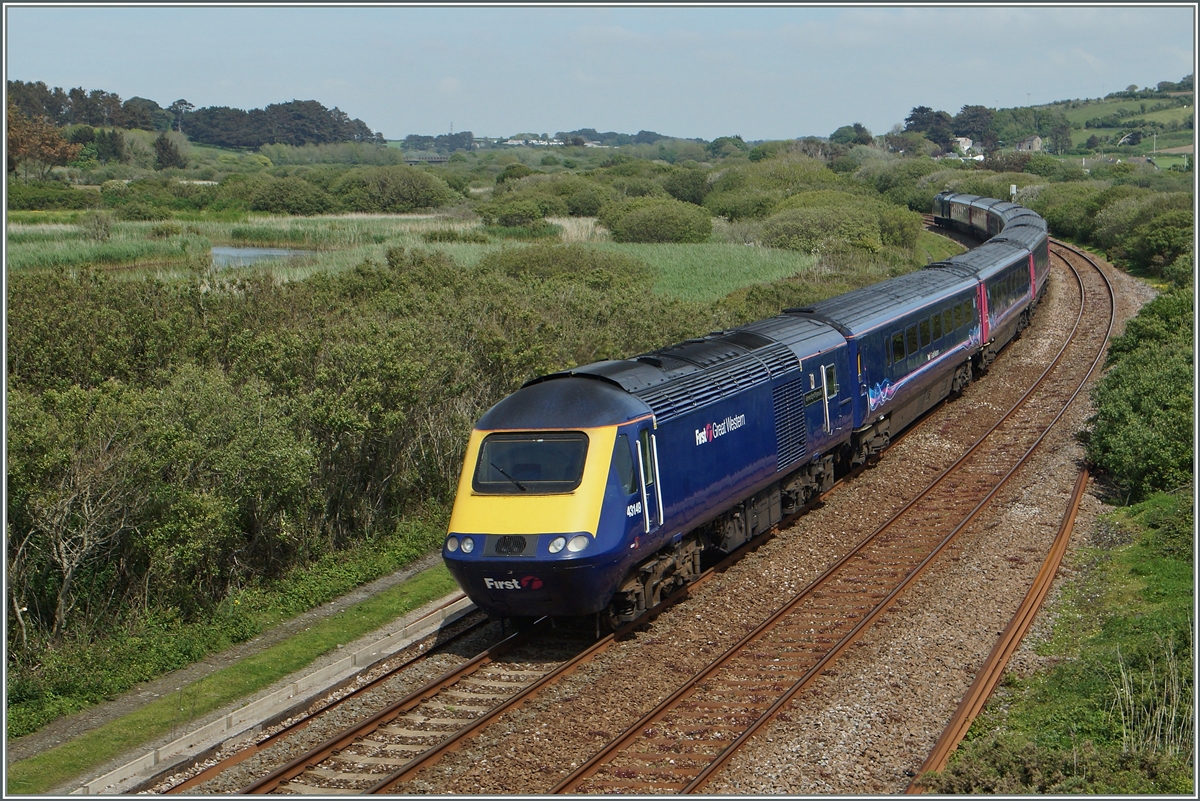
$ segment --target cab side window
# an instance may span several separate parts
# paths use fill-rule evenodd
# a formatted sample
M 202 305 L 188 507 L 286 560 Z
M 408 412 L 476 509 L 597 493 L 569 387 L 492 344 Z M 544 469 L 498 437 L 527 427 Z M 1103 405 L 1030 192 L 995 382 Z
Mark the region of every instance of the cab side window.
M 836 375 L 836 365 L 827 365 L 824 367 L 825 373 L 825 378 L 828 397 L 833 398 L 838 394 L 838 387 Z
M 636 471 L 627 434 L 619 434 L 616 443 L 613 461 L 616 472 L 622 488 L 626 495 L 632 495 L 637 489 Z
M 641 450 L 643 471 L 644 484 L 648 488 L 654 485 L 654 472 L 653 459 L 650 441 L 650 430 L 644 429 L 640 432 L 639 441 L 639 445 Z

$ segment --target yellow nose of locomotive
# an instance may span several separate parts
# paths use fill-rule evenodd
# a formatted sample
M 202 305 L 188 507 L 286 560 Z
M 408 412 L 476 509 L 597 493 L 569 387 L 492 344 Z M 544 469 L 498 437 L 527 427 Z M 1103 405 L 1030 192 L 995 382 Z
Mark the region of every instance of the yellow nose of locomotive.
M 583 532 L 596 536 L 616 432 L 616 426 L 572 431 L 551 430 L 514 432 L 472 431 L 449 525 L 450 533 L 488 536 L 511 535 L 530 535 Z M 571 460 L 582 456 L 577 477 Z

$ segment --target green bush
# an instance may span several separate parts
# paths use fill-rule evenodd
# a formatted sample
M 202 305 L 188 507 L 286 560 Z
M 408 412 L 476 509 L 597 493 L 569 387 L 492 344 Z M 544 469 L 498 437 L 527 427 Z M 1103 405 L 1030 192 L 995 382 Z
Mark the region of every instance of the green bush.
M 182 227 L 175 223 L 163 223 L 161 224 L 152 226 L 149 233 L 149 238 L 163 239 L 182 235 L 183 231 Z
M 538 244 L 525 247 L 506 247 L 488 254 L 481 259 L 479 267 L 484 270 L 492 270 L 514 278 L 529 277 L 544 279 L 558 276 L 579 278 L 594 283 L 598 273 L 605 273 L 612 277 L 627 281 L 647 278 L 650 274 L 648 266 L 640 260 L 623 254 L 599 250 L 582 245 Z
M 65 184 L 55 182 L 35 183 L 26 183 L 9 178 L 7 208 L 11 210 L 78 210 L 98 207 L 102 204 L 99 196 L 91 192 L 77 190 Z
M 707 241 L 712 232 L 712 218 L 706 210 L 688 203 L 666 198 L 641 198 L 621 203 L 613 203 L 602 208 L 599 217 L 601 224 L 608 228 L 615 242 L 663 243 L 695 243 Z
M 823 252 L 849 246 L 873 252 L 879 251 L 882 246 L 878 217 L 866 210 L 843 207 L 827 208 L 816 207 L 787 209 L 772 216 L 765 221 L 763 228 L 763 241 L 767 246 L 812 253 Z
M 603 205 L 608 199 L 608 195 L 597 186 L 581 186 L 566 197 L 566 202 L 569 215 L 579 217 L 592 217 L 597 215 Z
M 1172 264 L 1181 256 L 1192 251 L 1194 244 L 1194 218 L 1192 209 L 1180 209 L 1161 213 L 1131 231 L 1123 243 L 1130 265 L 1135 269 L 1146 271 L 1153 275 L 1162 276 L 1167 266 Z
M 612 181 L 610 185 L 614 191 L 625 197 L 631 198 L 642 197 L 662 197 L 668 194 L 658 182 L 648 178 L 634 177 L 628 178 L 619 178 Z
M 423 240 L 430 243 L 455 242 L 465 242 L 481 244 L 485 244 L 490 241 L 486 234 L 481 231 L 473 230 L 464 232 L 453 229 L 439 229 L 432 231 L 428 231 L 421 236 Z
M 298 177 L 286 177 L 266 181 L 261 184 L 250 197 L 250 206 L 252 210 L 294 215 L 309 216 L 323 213 L 330 209 L 330 200 L 327 194 L 319 188 Z
M 698 205 L 702 205 L 709 190 L 706 173 L 699 169 L 678 168 L 674 170 L 663 179 L 663 188 L 674 199 Z
M 1194 329 L 1191 291 L 1177 290 L 1165 293 L 1147 304 L 1110 347 L 1110 368 L 1092 394 L 1096 412 L 1088 445 L 1088 459 L 1110 474 L 1129 499 L 1137 501 L 1156 491 L 1171 491 L 1190 481 L 1195 467 L 1191 436 L 1194 428 L 1193 397 L 1192 333 Z
M 920 234 L 923 229 L 923 219 L 920 214 L 898 207 L 882 207 L 877 210 L 879 217 L 880 235 L 883 245 L 905 248 L 912 248 L 916 246 Z
M 110 212 L 92 209 L 80 216 L 79 225 L 86 238 L 101 242 L 107 241 L 111 235 L 114 215 Z
M 704 198 L 703 205 L 714 214 L 725 218 L 730 222 L 752 219 L 761 219 L 768 216 L 783 198 L 783 193 L 777 189 L 773 191 L 753 188 L 740 188 L 728 191 L 713 191 Z
M 499 202 L 482 206 L 477 210 L 487 225 L 498 224 L 505 227 L 520 227 L 527 226 L 544 219 L 545 213 L 542 206 L 534 200 L 506 200 Z
M 1188 252 L 1182 254 L 1163 270 L 1163 277 L 1171 281 L 1174 286 L 1184 288 L 1194 286 L 1195 273 L 1194 262 L 1194 253 Z
M 141 201 L 134 201 L 115 206 L 115 216 L 119 219 L 125 221 L 155 221 L 167 219 L 170 215 L 168 211 Z
M 517 162 L 506 166 L 496 178 L 496 184 L 499 185 L 511 181 L 520 179 L 526 177 L 535 173 L 536 171 L 522 163 Z
M 1102 193 L 1102 187 L 1094 183 L 1066 183 L 1062 184 L 1051 184 L 1040 191 L 1035 200 L 1027 204 L 1046 220 L 1052 234 L 1056 236 L 1084 240 L 1090 234 L 1094 205 Z
M 330 186 L 330 193 L 345 210 L 360 212 L 405 213 L 441 207 L 452 202 L 458 196 L 447 183 L 436 176 L 413 167 L 397 165 L 353 169 L 337 178 Z

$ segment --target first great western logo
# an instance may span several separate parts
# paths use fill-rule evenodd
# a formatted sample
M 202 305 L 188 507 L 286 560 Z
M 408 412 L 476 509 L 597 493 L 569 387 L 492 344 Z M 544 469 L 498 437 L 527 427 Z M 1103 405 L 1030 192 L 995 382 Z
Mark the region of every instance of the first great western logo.
M 726 416 L 723 421 L 707 423 L 703 429 L 695 429 L 695 442 L 697 446 L 703 445 L 711 442 L 717 438 L 742 427 L 746 424 L 746 416 L 742 414 Z

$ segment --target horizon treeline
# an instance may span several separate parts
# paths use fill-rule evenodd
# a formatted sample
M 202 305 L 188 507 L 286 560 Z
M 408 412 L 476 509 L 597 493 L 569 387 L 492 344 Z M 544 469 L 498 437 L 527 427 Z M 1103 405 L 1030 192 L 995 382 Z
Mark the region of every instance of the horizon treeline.
M 337 107 L 329 108 L 314 100 L 294 100 L 248 111 L 222 106 L 197 108 L 185 99 L 176 100 L 166 108 L 149 99 L 136 97 L 123 101 L 118 94 L 97 90 L 50 88 L 42 81 L 28 82 L 8 80 L 8 99 L 27 119 L 47 121 L 57 127 L 85 125 L 95 128 L 121 128 L 165 132 L 173 129 L 186 134 L 195 143 L 235 148 L 257 148 L 271 143 L 297 146 L 354 141 L 386 145 L 386 139 L 360 119 L 352 119 Z

